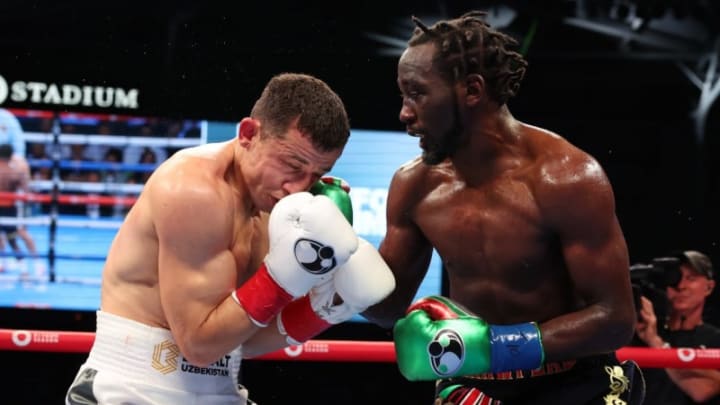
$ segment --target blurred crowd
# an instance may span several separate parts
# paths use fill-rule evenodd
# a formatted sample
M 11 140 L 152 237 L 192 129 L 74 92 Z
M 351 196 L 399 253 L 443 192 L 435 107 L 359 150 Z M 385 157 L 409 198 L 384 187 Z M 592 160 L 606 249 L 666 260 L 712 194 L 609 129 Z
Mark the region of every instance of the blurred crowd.
M 64 162 L 76 162 L 117 163 L 129 165 L 139 164 L 144 166 L 110 168 L 99 170 L 84 168 L 80 165 L 72 168 L 63 168 L 60 172 L 60 179 L 64 181 L 89 182 L 102 182 L 143 184 L 151 173 L 153 167 L 181 148 L 169 147 L 129 145 L 125 146 L 114 146 L 104 145 L 100 142 L 94 143 L 66 143 L 60 146 L 60 160 Z M 114 121 L 104 121 L 92 119 L 61 120 L 60 132 L 64 135 L 132 136 L 156 138 L 200 138 L 199 123 L 192 121 L 178 120 L 145 119 Z M 50 180 L 52 173 L 48 163 L 52 158 L 52 144 L 48 142 L 28 142 L 26 155 L 31 167 L 31 176 L 33 180 Z M 24 132 L 52 134 L 52 119 L 27 117 L 21 119 Z

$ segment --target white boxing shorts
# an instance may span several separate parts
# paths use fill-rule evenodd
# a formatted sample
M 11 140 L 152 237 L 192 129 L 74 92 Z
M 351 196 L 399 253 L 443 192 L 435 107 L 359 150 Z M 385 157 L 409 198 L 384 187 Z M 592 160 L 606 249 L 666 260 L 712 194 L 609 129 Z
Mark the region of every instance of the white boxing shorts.
M 177 405 L 186 404 L 223 404 L 248 405 L 247 390 L 238 385 L 237 379 L 241 361 L 241 348 L 236 349 L 209 366 L 203 367 L 194 366 L 184 359 L 173 339 L 169 330 L 148 326 L 138 322 L 98 310 L 95 340 L 87 360 L 81 367 L 66 396 L 66 405 L 93 404 Z

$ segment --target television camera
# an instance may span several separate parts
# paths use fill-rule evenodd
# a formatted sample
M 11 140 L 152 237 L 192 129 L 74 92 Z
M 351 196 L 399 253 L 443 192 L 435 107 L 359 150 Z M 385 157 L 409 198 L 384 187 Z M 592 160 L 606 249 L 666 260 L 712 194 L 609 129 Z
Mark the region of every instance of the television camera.
M 676 287 L 680 282 L 682 278 L 682 273 L 680 269 L 681 259 L 673 256 L 653 258 L 649 263 L 639 263 L 635 264 L 630 267 L 630 275 L 633 291 L 633 296 L 635 308 L 638 312 L 641 306 L 640 297 L 644 296 L 652 301 L 657 312 L 664 311 L 666 305 L 657 305 L 667 301 L 665 289 L 668 287 Z

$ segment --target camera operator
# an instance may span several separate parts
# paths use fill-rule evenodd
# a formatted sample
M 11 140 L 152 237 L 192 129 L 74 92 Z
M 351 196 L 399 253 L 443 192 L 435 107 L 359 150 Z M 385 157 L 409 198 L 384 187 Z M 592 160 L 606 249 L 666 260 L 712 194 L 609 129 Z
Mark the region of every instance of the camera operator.
M 663 322 L 659 328 L 653 301 L 643 294 L 639 299 L 639 310 L 636 337 L 651 348 L 685 347 L 698 348 L 713 348 L 720 347 L 720 328 L 703 322 L 703 312 L 706 300 L 715 287 L 712 264 L 707 256 L 697 251 L 685 251 L 673 256 L 678 260 L 676 266 L 667 266 L 663 267 L 665 283 L 666 305 Z M 646 404 L 720 404 L 720 370 L 712 369 L 656 369 L 643 370 L 647 385 Z

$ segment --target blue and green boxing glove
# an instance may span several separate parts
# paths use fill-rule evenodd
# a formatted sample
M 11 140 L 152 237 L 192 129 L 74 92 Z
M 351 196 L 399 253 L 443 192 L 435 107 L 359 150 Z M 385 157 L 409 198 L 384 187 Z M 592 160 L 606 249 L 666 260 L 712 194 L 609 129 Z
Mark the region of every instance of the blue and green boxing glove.
M 324 176 L 319 180 L 310 188 L 309 192 L 314 195 L 325 195 L 334 201 L 348 221 L 352 226 L 353 220 L 353 212 L 352 203 L 349 195 L 350 187 L 346 181 L 340 178 L 331 176 Z
M 421 299 L 411 305 L 408 309 L 405 317 L 400 319 L 394 326 L 394 342 L 398 365 L 401 373 L 409 380 L 413 381 L 442 379 L 452 377 L 473 375 L 491 372 L 495 373 L 516 370 L 531 370 L 539 368 L 544 363 L 544 354 L 539 327 L 533 322 L 510 325 L 490 325 L 484 320 L 468 312 L 448 298 L 439 296 L 430 296 Z

